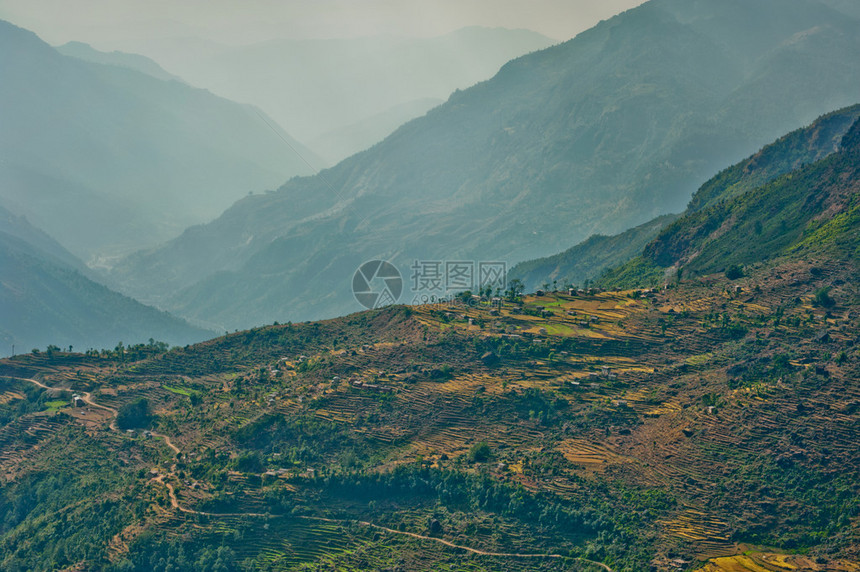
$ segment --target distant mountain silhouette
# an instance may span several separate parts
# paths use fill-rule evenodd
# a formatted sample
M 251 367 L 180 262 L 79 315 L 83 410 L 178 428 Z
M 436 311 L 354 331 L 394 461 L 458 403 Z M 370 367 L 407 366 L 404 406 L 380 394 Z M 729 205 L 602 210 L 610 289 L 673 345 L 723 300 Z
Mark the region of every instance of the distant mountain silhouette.
M 63 55 L 30 32 L 0 20 L 0 197 L 11 211 L 25 215 L 38 226 L 49 230 L 65 247 L 84 259 L 100 254 L 113 254 L 155 244 L 177 235 L 185 226 L 207 221 L 249 191 L 261 191 L 281 183 L 286 177 L 312 172 L 295 150 L 313 162 L 315 157 L 254 108 L 236 104 L 176 81 L 165 81 L 127 67 L 94 63 Z
M 118 51 L 106 52 L 97 50 L 88 44 L 82 42 L 72 41 L 57 47 L 57 51 L 64 55 L 99 64 L 113 65 L 130 69 L 149 75 L 157 79 L 168 81 L 174 80 L 183 81 L 179 77 L 167 72 L 156 62 L 142 55 L 126 53 Z

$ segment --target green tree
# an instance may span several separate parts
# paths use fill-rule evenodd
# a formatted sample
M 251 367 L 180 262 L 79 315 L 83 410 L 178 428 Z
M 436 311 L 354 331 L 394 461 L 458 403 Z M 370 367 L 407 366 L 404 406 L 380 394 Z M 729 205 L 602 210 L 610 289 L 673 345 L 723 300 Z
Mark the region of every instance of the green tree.
M 513 302 L 518 300 L 521 296 L 524 290 L 524 285 L 521 279 L 514 279 L 510 281 L 508 289 L 506 292 L 506 296 L 508 300 Z
M 819 289 L 815 291 L 814 296 L 814 304 L 818 306 L 825 307 L 831 307 L 835 305 L 835 301 L 833 299 L 830 295 L 830 287 L 828 286 Z
M 149 403 L 146 398 L 140 398 L 120 407 L 117 417 L 117 425 L 122 429 L 142 428 L 148 426 L 152 420 L 152 416 Z
M 468 453 L 468 460 L 471 462 L 485 462 L 490 458 L 492 451 L 486 440 L 473 444 Z

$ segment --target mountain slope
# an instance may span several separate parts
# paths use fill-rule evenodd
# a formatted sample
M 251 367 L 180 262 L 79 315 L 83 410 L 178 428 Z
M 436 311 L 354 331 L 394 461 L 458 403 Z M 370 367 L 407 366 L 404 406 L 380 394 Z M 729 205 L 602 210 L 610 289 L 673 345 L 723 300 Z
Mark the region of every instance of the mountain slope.
M 83 272 L 88 272 L 87 268 L 79 259 L 69 252 L 46 233 L 30 224 L 25 217 L 15 216 L 0 204 L 0 231 L 9 237 L 15 238 L 27 244 L 61 264 L 73 269 Z
M 335 315 L 358 309 L 349 292 L 352 273 L 366 259 L 391 259 L 407 277 L 414 260 L 518 261 L 557 252 L 590 235 L 620 232 L 667 212 L 680 211 L 703 180 L 798 125 L 807 124 L 823 112 L 856 102 L 858 95 L 860 23 L 810 0 L 735 2 L 655 0 L 600 24 L 567 43 L 511 61 L 491 80 L 452 95 L 446 104 L 407 124 L 378 145 L 312 178 L 294 180 L 271 195 L 242 200 L 211 225 L 196 229 L 159 250 L 130 257 L 114 276 L 124 291 L 182 315 L 208 320 L 228 328 L 270 321 Z M 221 246 L 212 264 L 203 267 L 197 244 Z M 753 103 L 765 87 L 774 94 L 756 107 Z
M 605 269 L 622 264 L 641 253 L 643 247 L 647 244 L 668 224 L 674 221 L 680 215 L 664 215 L 639 226 L 613 236 L 594 235 L 581 243 L 559 254 L 517 264 L 509 272 L 509 278 L 522 280 L 525 291 L 531 292 L 547 288 L 546 284 L 552 284 L 562 289 L 569 285 L 582 285 L 584 281 L 591 279 Z
M 726 198 L 700 210 L 690 212 L 667 227 L 643 249 L 642 255 L 625 265 L 608 271 L 600 280 L 604 285 L 625 287 L 641 283 L 658 283 L 668 274 L 698 276 L 722 271 L 731 266 L 756 265 L 777 257 L 807 258 L 825 255 L 855 262 L 860 254 L 860 148 L 860 119 L 842 137 L 838 151 L 816 162 L 800 167 L 761 186 Z M 725 172 L 730 176 L 738 171 L 736 167 Z M 694 205 L 706 202 L 694 199 Z
M 313 160 L 313 156 L 253 108 L 233 103 L 175 81 L 164 81 L 125 67 L 97 64 L 62 55 L 30 32 L 0 21 L 0 155 L 0 196 L 8 208 L 46 229 L 75 254 L 87 260 L 96 253 L 129 251 L 166 240 L 188 225 L 206 221 L 249 192 L 268 188 L 295 174 L 308 174 L 310 170 L 292 148 Z
M 684 214 L 689 214 L 754 190 L 780 176 L 822 159 L 838 150 L 844 136 L 860 116 L 860 104 L 821 116 L 808 127 L 799 129 L 766 146 L 756 154 L 722 171 L 699 188 L 692 198 Z M 663 228 L 679 216 L 657 217 L 643 225 L 614 236 L 594 236 L 560 254 L 518 264 L 510 272 L 510 277 L 522 279 L 529 292 L 555 280 L 562 286 L 567 282 L 580 283 L 587 279 L 594 279 L 605 269 L 621 265 L 640 254 L 645 246 L 654 239 Z
M 335 164 L 341 159 L 349 156 L 360 150 L 364 150 L 381 141 L 402 125 L 415 118 L 423 115 L 431 109 L 443 103 L 443 98 L 422 98 L 417 100 L 402 103 L 346 126 L 334 129 L 308 142 L 312 147 L 320 152 L 331 164 Z
M 120 341 L 130 344 L 145 342 L 151 338 L 173 344 L 185 344 L 212 337 L 212 332 L 193 327 L 184 321 L 134 301 L 95 282 L 88 277 L 89 271 L 81 262 L 46 234 L 23 219 L 12 215 L 0 207 L 0 346 L 0 355 L 10 355 L 13 344 L 19 353 L 34 347 L 43 348 L 50 344 L 66 347 L 70 345 L 81 349 L 113 347 Z
M 848 572 L 860 566 L 860 354 L 856 342 L 860 316 L 860 105 L 829 114 L 780 139 L 702 186 L 692 208 L 661 231 L 638 260 L 606 275 L 681 268 L 667 289 L 509 295 L 502 299 L 382 308 L 326 321 L 266 325 L 166 352 L 154 344 L 138 351 L 81 355 L 57 351 L 0 361 L 0 499 L 0 562 L 6 569 L 207 570 L 214 561 L 226 570 L 384 569 L 482 571 L 582 570 L 719 572 L 796 570 Z M 745 264 L 741 277 L 718 272 L 727 264 Z M 86 407 L 72 407 L 71 393 L 84 394 Z M 136 410 L 136 429 L 120 430 Z M 594 244 L 611 244 L 620 237 L 597 237 Z

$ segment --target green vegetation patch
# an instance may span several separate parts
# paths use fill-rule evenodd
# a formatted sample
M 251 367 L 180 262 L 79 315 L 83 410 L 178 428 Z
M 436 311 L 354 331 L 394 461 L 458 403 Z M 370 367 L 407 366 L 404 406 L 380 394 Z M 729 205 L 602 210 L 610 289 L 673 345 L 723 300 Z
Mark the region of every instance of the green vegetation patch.
M 168 391 L 175 394 L 187 396 L 189 397 L 193 395 L 197 396 L 201 394 L 201 391 L 190 388 L 175 386 L 162 385 L 162 387 Z

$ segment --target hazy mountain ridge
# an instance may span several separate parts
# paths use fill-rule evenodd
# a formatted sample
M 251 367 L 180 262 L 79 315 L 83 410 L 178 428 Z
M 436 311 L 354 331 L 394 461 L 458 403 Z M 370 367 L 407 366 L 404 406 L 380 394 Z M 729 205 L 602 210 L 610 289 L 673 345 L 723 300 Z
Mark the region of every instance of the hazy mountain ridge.
M 94 63 L 119 66 L 134 70 L 164 81 L 183 81 L 179 77 L 167 72 L 155 61 L 142 55 L 126 53 L 119 51 L 105 52 L 97 50 L 88 44 L 81 42 L 73 41 L 54 48 L 62 54 Z
M 293 180 L 274 194 L 241 201 L 210 226 L 193 230 L 200 243 L 221 245 L 219 256 L 230 260 L 203 267 L 189 236 L 125 262 L 114 277 L 125 291 L 185 315 L 232 327 L 278 319 L 298 319 L 336 315 L 356 309 L 348 289 L 352 270 L 369 258 L 387 258 L 406 268 L 416 259 L 523 260 L 558 251 L 589 235 L 619 232 L 686 205 L 693 190 L 714 173 L 798 125 L 806 124 L 825 111 L 856 102 L 860 62 L 850 56 L 860 50 L 860 24 L 811 0 L 689 3 L 671 0 L 656 0 L 604 22 L 567 43 L 511 61 L 491 80 L 452 95 L 447 103 L 397 130 L 382 143 L 323 172 L 320 177 Z M 769 19 L 771 34 L 753 34 L 764 18 Z M 764 88 L 773 94 L 766 104 L 752 105 Z M 151 280 L 155 267 L 160 269 L 157 288 Z M 797 81 L 804 73 L 816 81 Z M 803 34 L 811 29 L 828 32 Z
M 0 231 L 9 237 L 17 239 L 40 251 L 45 256 L 49 256 L 55 261 L 60 264 L 85 273 L 90 272 L 82 261 L 73 255 L 48 234 L 30 224 L 25 217 L 15 215 L 0 205 Z
M 120 341 L 130 344 L 147 342 L 151 338 L 169 343 L 182 345 L 207 339 L 215 333 L 192 326 L 180 319 L 147 306 L 111 290 L 94 280 L 94 273 L 81 261 L 45 232 L 29 223 L 25 217 L 16 216 L 0 205 L 0 355 L 11 355 L 13 344 L 18 354 L 34 348 L 43 349 L 49 345 L 65 347 L 73 346 L 81 350 L 88 348 L 112 348 Z
M 0 195 L 9 209 L 28 216 L 37 226 L 46 228 L 66 247 L 85 260 L 95 253 L 127 251 L 169 239 L 191 223 L 209 220 L 245 193 L 271 187 L 292 175 L 312 172 L 288 145 L 290 137 L 254 108 L 242 106 L 175 81 L 163 81 L 129 68 L 91 63 L 58 53 L 32 33 L 0 21 L 0 70 L 5 78 L 0 87 L 0 123 L 3 127 L 0 149 L 5 160 L 0 164 Z M 294 140 L 290 144 L 311 161 L 314 156 Z
M 444 99 L 428 98 L 422 98 L 417 100 L 396 105 L 386 110 L 347 126 L 330 131 L 309 142 L 312 148 L 322 153 L 334 164 L 338 158 L 346 157 L 380 142 L 402 125 L 415 118 L 423 115 L 432 108 L 444 103 Z

